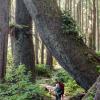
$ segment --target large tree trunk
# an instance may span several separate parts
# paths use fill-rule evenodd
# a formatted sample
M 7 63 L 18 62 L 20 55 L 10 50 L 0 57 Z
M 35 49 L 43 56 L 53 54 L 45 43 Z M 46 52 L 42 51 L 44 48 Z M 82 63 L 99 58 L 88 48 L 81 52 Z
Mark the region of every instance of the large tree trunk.
M 8 4 L 8 0 L 0 0 L 0 81 L 2 81 L 4 79 L 6 67 L 5 69 L 6 65 L 7 57 L 7 48 L 8 34 L 8 28 L 9 24 L 8 17 L 9 19 L 8 8 L 9 10 Z
M 96 93 L 95 95 L 95 99 L 93 100 L 99 100 L 100 98 L 100 76 L 99 76 L 95 84 L 95 88 L 94 89 Z
M 55 57 L 65 70 L 66 70 L 72 75 L 79 85 L 80 85 L 87 90 L 95 81 L 99 74 L 96 70 L 96 66 L 97 64 L 95 63 L 97 60 L 98 59 L 94 53 L 81 41 L 81 42 L 74 38 L 73 37 L 72 33 L 68 34 L 66 33 L 64 34 L 61 28 L 62 24 L 61 16 L 61 12 L 57 5 L 56 1 L 54 0 L 24 0 L 24 4 L 25 3 L 28 10 L 29 10 L 30 14 L 35 21 L 36 24 L 39 30 L 40 37 L 41 37 L 45 44 L 52 54 Z
M 31 70 L 33 77 L 33 81 L 35 78 L 35 62 L 34 49 L 32 37 L 32 20 L 22 0 L 16 0 L 16 23 L 19 25 L 15 26 L 15 34 L 12 34 L 13 48 L 14 64 L 17 66 L 21 64 L 25 64 L 26 65 L 28 70 Z
M 96 81 L 93 85 L 88 91 L 84 97 L 83 96 L 82 100 L 88 100 L 88 97 L 95 95 L 95 96 L 94 98 L 93 96 L 94 100 L 99 100 L 100 98 L 100 76 L 99 76 Z

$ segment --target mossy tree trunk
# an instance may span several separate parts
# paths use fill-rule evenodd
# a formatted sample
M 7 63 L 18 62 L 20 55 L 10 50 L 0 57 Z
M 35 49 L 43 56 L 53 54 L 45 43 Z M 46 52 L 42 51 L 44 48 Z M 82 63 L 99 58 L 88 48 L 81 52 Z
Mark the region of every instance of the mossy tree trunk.
M 21 64 L 23 64 L 28 68 L 26 69 L 31 70 L 33 78 L 34 81 L 35 79 L 35 63 L 34 48 L 32 36 L 32 19 L 29 14 L 22 0 L 16 0 L 16 12 L 15 14 L 16 18 L 15 18 L 17 26 L 16 25 L 13 33 L 15 34 L 12 34 L 13 53 L 14 61 L 15 66 L 17 66 Z
M 72 35 L 73 33 L 74 32 L 67 33 L 63 33 L 62 27 L 61 29 L 63 22 L 62 24 L 61 16 L 62 14 L 55 0 L 24 0 L 24 2 L 27 8 L 30 13 L 30 14 L 35 21 L 36 25 L 38 28 L 41 39 L 43 40 L 45 44 L 52 54 L 55 57 L 65 70 L 69 72 L 77 82 L 77 83 L 85 89 L 89 89 L 95 81 L 99 74 L 96 69 L 97 64 L 98 60 L 100 61 L 94 52 L 86 46 L 82 40 L 81 41 L 77 39 Z
M 100 98 L 100 76 L 99 76 L 96 81 L 93 85 L 88 91 L 84 97 L 83 96 L 82 100 L 88 100 L 88 98 L 92 96 L 94 100 L 99 100 Z
M 8 0 L 0 0 L 0 82 L 4 79 L 6 68 L 7 54 L 7 49 L 8 35 L 9 20 L 8 17 L 9 19 L 9 15 L 8 12 L 9 14 L 8 8 L 9 10 L 9 5 L 8 7 L 9 3 Z

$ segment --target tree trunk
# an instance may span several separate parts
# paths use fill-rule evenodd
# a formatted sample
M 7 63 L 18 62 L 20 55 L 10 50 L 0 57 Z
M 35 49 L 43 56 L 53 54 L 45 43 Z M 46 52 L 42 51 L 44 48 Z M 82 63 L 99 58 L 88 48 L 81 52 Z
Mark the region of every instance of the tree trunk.
M 96 20 L 97 18 L 96 22 L 96 26 L 97 30 L 96 35 L 96 51 L 99 51 L 99 40 L 100 42 L 99 35 L 99 21 L 100 23 L 99 18 L 99 0 L 96 0 L 96 13 L 97 11 L 96 16 Z
M 81 29 L 81 0 L 77 3 L 77 21 Z
M 92 32 L 93 36 L 92 35 L 93 42 L 92 47 L 95 51 L 96 49 L 96 45 L 95 47 L 96 43 L 96 2 L 97 1 L 93 0 L 93 34 Z
M 39 38 L 37 30 L 35 28 L 35 63 L 38 64 L 39 64 L 38 53 L 39 55 Z
M 41 64 L 44 64 L 44 43 L 42 41 L 41 48 Z
M 100 98 L 100 76 L 99 76 L 96 82 L 95 87 L 97 88 L 94 88 L 96 92 L 95 97 L 95 99 L 93 100 L 99 100 Z
M 48 65 L 48 66 L 51 70 L 53 66 L 53 59 L 52 55 L 47 48 L 47 54 L 46 65 Z
M 41 37 L 47 47 L 53 55 L 64 68 L 66 70 L 72 75 L 79 85 L 80 85 L 86 90 L 90 88 L 91 86 L 95 81 L 99 74 L 96 70 L 96 65 L 98 65 L 94 62 L 98 62 L 97 59 L 99 60 L 96 56 L 94 52 L 87 47 L 81 40 L 81 42 L 76 39 L 71 35 L 73 33 L 68 34 L 66 33 L 62 33 L 63 31 L 61 27 L 62 26 L 61 13 L 60 9 L 59 9 L 55 0 L 24 0 L 24 4 L 25 3 L 28 10 L 29 10 L 30 14 L 35 21 L 36 24 L 39 30 L 40 37 Z
M 9 11 L 8 3 L 9 5 L 8 0 L 0 0 L 0 82 L 4 79 L 6 67 L 7 55 L 7 45 L 8 37 L 8 33 L 9 19 L 8 21 L 9 16 L 8 11 L 9 13 L 8 9 Z
M 93 85 L 88 91 L 84 97 L 83 96 L 82 100 L 88 100 L 88 97 L 92 95 L 92 96 L 95 95 L 94 100 L 99 100 L 100 98 L 100 76 L 99 76 L 96 81 Z
M 93 37 L 92 39 L 93 35 L 93 31 L 92 33 L 93 27 L 93 23 L 92 25 L 93 21 L 93 16 L 92 18 L 93 14 L 92 8 L 90 8 L 90 15 L 91 25 L 90 29 L 91 27 L 91 32 L 89 34 L 88 40 L 88 44 L 89 48 L 93 49 Z
M 28 68 L 26 69 L 31 70 L 33 78 L 34 81 L 35 79 L 35 60 L 34 49 L 32 37 L 32 20 L 22 0 L 16 0 L 16 19 L 15 19 L 17 24 L 19 25 L 15 26 L 15 31 L 14 33 L 16 34 L 12 34 L 13 47 L 14 51 L 13 49 L 14 64 L 17 66 L 21 64 L 23 64 Z

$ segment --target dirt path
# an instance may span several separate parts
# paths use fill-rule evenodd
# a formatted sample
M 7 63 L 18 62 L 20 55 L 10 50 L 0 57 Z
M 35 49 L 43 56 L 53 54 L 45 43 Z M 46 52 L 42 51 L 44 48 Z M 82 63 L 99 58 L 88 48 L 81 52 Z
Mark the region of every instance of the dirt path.
M 56 97 L 52 95 L 53 90 L 54 92 L 54 87 L 47 84 L 40 84 L 47 89 L 48 89 L 49 92 L 51 92 L 51 97 L 52 99 L 50 100 L 57 100 L 54 98 Z M 65 96 L 64 95 L 63 100 L 69 100 L 70 97 L 69 96 Z
M 64 96 L 63 100 L 69 100 L 71 98 L 68 96 Z M 53 96 L 51 100 L 56 100 L 54 96 Z

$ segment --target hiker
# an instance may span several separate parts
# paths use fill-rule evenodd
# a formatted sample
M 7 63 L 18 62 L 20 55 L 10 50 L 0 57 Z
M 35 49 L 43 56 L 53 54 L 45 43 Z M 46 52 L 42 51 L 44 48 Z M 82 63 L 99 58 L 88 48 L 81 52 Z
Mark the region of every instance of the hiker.
M 62 97 L 62 100 L 63 100 L 64 88 L 64 84 L 60 81 L 58 79 L 54 80 L 56 81 L 56 85 L 54 91 L 55 91 L 56 99 L 57 100 L 61 100 Z

